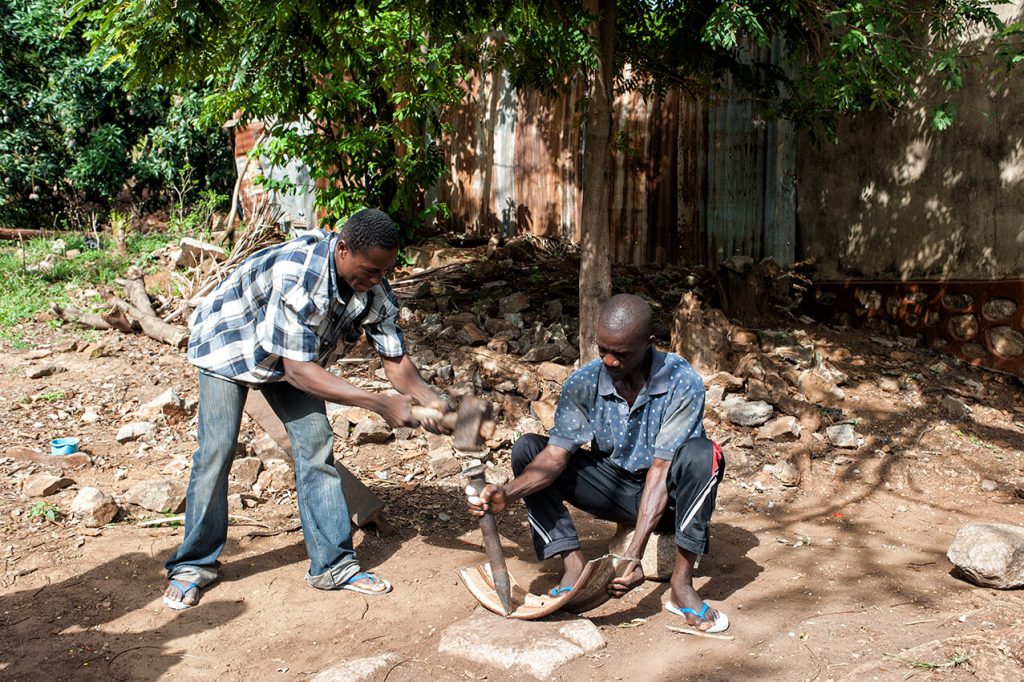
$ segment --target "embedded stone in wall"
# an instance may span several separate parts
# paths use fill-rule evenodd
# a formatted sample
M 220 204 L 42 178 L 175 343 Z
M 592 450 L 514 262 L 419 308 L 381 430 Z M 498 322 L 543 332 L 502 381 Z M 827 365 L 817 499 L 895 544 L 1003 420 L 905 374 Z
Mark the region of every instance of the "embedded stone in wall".
M 998 298 L 987 301 L 983 307 L 983 314 L 986 319 L 992 321 L 1000 321 L 1008 319 L 1014 315 L 1017 310 L 1017 306 L 1016 302 L 1010 299 Z
M 994 352 L 1002 356 L 1015 357 L 1024 355 L 1024 335 L 1008 326 L 1001 326 L 990 329 L 988 333 L 990 345 Z
M 924 322 L 926 326 L 934 326 L 938 323 L 940 319 L 940 314 L 936 311 L 928 311 L 926 313 Z
M 962 348 L 963 354 L 969 358 L 974 359 L 984 359 L 988 357 L 988 352 L 982 345 L 975 343 L 966 343 Z
M 861 306 L 868 310 L 879 310 L 882 306 L 882 296 L 880 292 L 876 290 L 870 289 L 868 290 L 858 290 L 856 293 L 856 297 Z
M 955 337 L 962 340 L 969 340 L 976 337 L 978 330 L 978 320 L 972 315 L 959 315 L 952 318 L 949 323 L 949 329 L 951 334 Z
M 945 294 L 942 300 L 942 305 L 947 309 L 953 311 L 966 311 L 970 309 L 974 302 L 973 297 L 968 294 L 962 293 Z

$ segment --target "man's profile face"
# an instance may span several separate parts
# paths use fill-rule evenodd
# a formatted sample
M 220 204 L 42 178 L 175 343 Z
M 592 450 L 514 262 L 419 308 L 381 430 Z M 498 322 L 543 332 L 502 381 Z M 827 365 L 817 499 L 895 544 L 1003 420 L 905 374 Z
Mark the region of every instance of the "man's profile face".
M 598 330 L 597 342 L 599 356 L 609 375 L 614 379 L 639 375 L 643 373 L 645 359 L 651 343 L 650 337 L 645 335 L 643 330 L 637 330 L 629 329 L 616 332 L 610 331 L 601 325 Z
M 338 273 L 347 284 L 355 291 L 361 293 L 367 292 L 381 282 L 387 272 L 393 268 L 397 258 L 397 249 L 390 250 L 378 247 L 370 247 L 366 253 L 359 253 L 351 250 L 342 238 L 338 244 L 335 255 Z

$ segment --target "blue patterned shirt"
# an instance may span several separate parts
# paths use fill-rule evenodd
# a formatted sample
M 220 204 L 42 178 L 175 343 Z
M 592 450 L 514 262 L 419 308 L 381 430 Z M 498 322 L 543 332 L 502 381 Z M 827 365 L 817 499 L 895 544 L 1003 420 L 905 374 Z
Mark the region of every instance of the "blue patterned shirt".
M 649 469 L 655 459 L 672 460 L 678 449 L 690 438 L 705 436 L 703 421 L 705 394 L 703 381 L 686 360 L 675 354 L 652 350 L 650 374 L 631 408 L 617 392 L 612 381 L 600 359 L 588 363 L 572 374 L 564 383 L 549 440 L 550 444 L 575 452 L 580 446 L 589 443 L 593 453 L 606 455 L 617 465 L 633 473 Z
M 257 384 L 279 381 L 284 377 L 283 358 L 326 366 L 340 341 L 355 341 L 363 329 L 382 357 L 398 358 L 406 353 L 404 338 L 396 323 L 400 307 L 386 279 L 366 293 L 355 292 L 337 275 L 334 256 L 337 234 L 316 230 L 295 239 L 264 249 L 249 257 L 205 299 L 190 319 L 191 334 L 188 346 L 188 361 L 207 372 L 245 384 Z

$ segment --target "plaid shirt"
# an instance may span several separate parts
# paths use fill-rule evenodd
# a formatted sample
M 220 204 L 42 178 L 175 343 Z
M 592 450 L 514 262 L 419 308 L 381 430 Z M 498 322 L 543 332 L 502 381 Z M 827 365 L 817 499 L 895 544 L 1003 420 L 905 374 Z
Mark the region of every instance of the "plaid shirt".
M 399 306 L 386 279 L 366 293 L 355 292 L 337 275 L 334 257 L 337 235 L 318 230 L 292 240 L 261 250 L 247 259 L 206 298 L 190 319 L 191 334 L 188 346 L 188 360 L 202 370 L 243 384 L 258 384 L 279 381 L 284 377 L 283 359 L 328 365 L 339 343 L 356 341 L 362 328 L 382 357 L 397 358 L 406 353 L 403 334 L 396 324 Z

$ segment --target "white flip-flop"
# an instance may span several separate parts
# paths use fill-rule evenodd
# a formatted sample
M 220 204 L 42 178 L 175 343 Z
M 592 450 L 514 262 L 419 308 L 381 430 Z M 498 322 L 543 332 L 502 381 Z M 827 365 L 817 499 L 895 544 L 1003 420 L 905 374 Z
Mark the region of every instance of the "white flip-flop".
M 690 627 L 699 632 L 714 633 L 719 633 L 725 631 L 731 625 L 728 617 L 724 612 L 717 610 L 717 618 L 710 628 L 705 630 L 692 625 L 685 621 L 686 614 L 692 615 L 702 620 L 706 621 L 705 615 L 709 607 L 705 601 L 703 607 L 699 612 L 692 609 L 679 607 L 669 599 L 664 606 L 667 611 L 683 618 L 685 624 Z
M 392 590 L 392 584 L 385 579 L 368 572 L 359 572 L 350 577 L 339 589 L 354 591 L 361 594 L 370 595 L 380 595 L 388 593 Z M 385 589 L 381 590 L 373 590 L 358 586 L 354 582 L 368 578 L 374 585 L 384 584 Z

